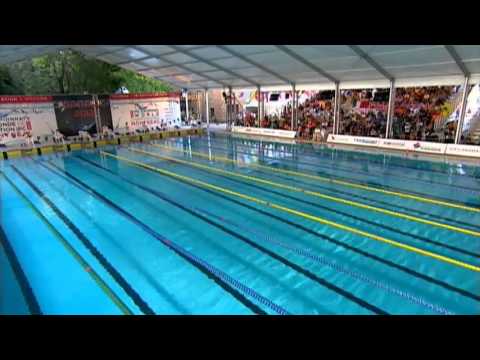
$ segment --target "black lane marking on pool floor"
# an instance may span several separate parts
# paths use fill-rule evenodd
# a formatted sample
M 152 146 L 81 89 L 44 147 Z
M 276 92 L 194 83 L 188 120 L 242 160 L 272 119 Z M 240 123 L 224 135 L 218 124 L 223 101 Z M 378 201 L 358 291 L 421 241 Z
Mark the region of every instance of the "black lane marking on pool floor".
M 475 253 L 455 246 L 446 244 L 417 235 L 406 232 L 389 226 L 385 224 L 380 224 L 339 210 L 335 210 L 317 203 L 302 199 L 273 190 L 264 188 L 259 185 L 253 184 L 229 177 L 224 175 L 213 173 L 214 176 L 229 180 L 235 183 L 269 193 L 305 204 L 328 211 L 328 212 L 340 214 L 351 219 L 368 224 L 372 226 L 381 228 L 424 242 L 448 249 L 453 251 L 474 257 L 480 258 L 480 254 Z M 202 171 L 206 173 L 211 174 L 208 170 L 196 168 L 194 170 Z M 167 160 L 169 162 L 173 162 L 175 161 Z M 179 165 L 188 166 L 181 164 Z
M 95 223 L 101 233 L 99 236 L 104 236 L 110 239 L 112 244 L 121 251 L 123 255 L 137 270 L 156 291 L 163 296 L 166 301 L 170 303 L 171 306 L 175 308 L 178 313 L 185 315 L 189 315 L 189 310 L 181 304 L 167 291 L 157 283 L 157 279 L 148 272 L 137 258 L 127 249 L 114 238 L 98 225 L 94 217 L 86 212 L 84 208 L 82 208 L 82 204 L 77 204 L 67 199 L 65 195 L 65 191 L 62 190 L 58 184 L 56 185 L 49 181 L 45 175 L 41 175 L 40 171 L 35 173 L 35 174 L 40 180 L 48 183 L 52 189 L 58 192 L 61 197 L 66 201 L 70 201 L 70 202 L 74 208 L 85 216 L 90 220 Z M 44 161 L 49 161 L 44 159 L 33 160 L 38 164 Z
M 318 169 L 325 169 L 336 172 L 340 171 L 348 173 L 349 172 L 360 173 L 372 177 L 385 176 L 382 173 L 374 174 L 366 172 L 353 168 L 348 168 L 344 169 L 338 168 L 331 167 L 294 160 L 267 156 L 263 154 L 252 154 L 247 152 L 235 150 L 236 153 L 252 156 L 261 157 L 264 166 L 269 166 L 274 169 L 276 168 L 264 160 L 269 159 L 277 161 L 279 164 L 281 169 L 292 171 L 299 171 L 295 168 L 292 168 L 294 164 L 302 164 L 313 168 L 312 170 L 308 169 L 309 172 L 313 172 L 313 174 L 307 173 L 309 175 L 315 175 L 348 182 L 354 182 L 360 185 L 366 185 L 383 189 L 426 197 L 426 194 L 417 192 L 410 190 L 406 190 L 387 185 L 384 185 L 371 181 L 353 179 L 336 174 L 331 174 Z M 403 176 L 399 176 L 395 174 L 390 174 L 393 176 L 408 179 L 406 180 L 413 181 L 422 182 L 428 185 L 435 184 L 450 187 L 460 188 L 464 191 L 473 193 L 478 196 L 479 189 L 458 185 L 422 179 L 417 179 Z M 446 201 L 452 201 L 451 199 L 447 199 L 436 195 L 427 194 L 429 198 Z M 225 152 L 229 152 L 229 149 L 218 147 L 209 147 L 214 150 L 221 150 Z M 467 202 L 461 202 L 461 204 L 476 207 L 479 205 Z M 478 178 L 470 176 L 471 178 L 478 179 Z M 286 163 L 284 162 L 290 162 L 293 164 Z
M 266 175 L 274 176 L 280 179 L 290 181 L 294 181 L 298 184 L 302 184 L 308 186 L 313 187 L 335 193 L 341 194 L 349 197 L 361 199 L 375 204 L 376 203 L 386 207 L 386 209 L 409 215 L 408 212 L 419 214 L 435 220 L 440 219 L 452 225 L 458 224 L 456 225 L 464 226 L 472 230 L 480 230 L 480 226 L 473 225 L 462 221 L 452 219 L 438 215 L 434 215 L 418 210 L 402 206 L 395 205 L 393 210 L 391 204 L 380 200 L 368 198 L 368 197 L 347 192 L 333 188 L 333 189 L 315 184 L 309 183 L 303 180 L 296 179 L 294 180 L 273 172 L 268 172 L 268 170 L 253 168 L 247 168 Z M 205 161 L 200 164 L 205 164 L 210 163 L 205 159 L 201 159 Z M 406 213 L 397 211 L 398 208 L 406 211 Z M 243 172 L 237 172 L 240 174 L 245 175 Z M 191 160 L 188 156 L 184 156 L 188 159 Z M 189 155 L 185 153 L 182 155 Z
M 377 187 L 383 189 L 406 193 L 414 195 L 425 196 L 425 194 L 409 190 L 400 189 L 388 185 L 384 185 L 371 181 L 365 181 L 348 178 L 335 174 L 331 174 L 318 170 L 322 167 L 331 171 L 339 171 L 348 172 L 348 170 L 337 169 L 330 167 L 302 162 L 297 160 L 285 159 L 267 156 L 263 154 L 263 150 L 269 150 L 267 149 L 263 149 L 261 154 L 253 154 L 236 150 L 234 151 L 237 153 L 264 158 L 262 161 L 264 166 L 271 166 L 264 159 L 271 159 L 280 162 L 285 161 L 289 161 L 294 163 L 303 164 L 317 169 L 307 170 L 315 173 L 312 175 L 317 175 L 350 182 L 355 181 L 361 185 L 367 185 Z M 437 183 L 444 186 L 454 186 L 450 184 L 434 182 L 422 179 L 407 178 L 411 181 L 420 181 L 428 184 Z M 462 190 L 477 193 L 479 192 L 479 189 L 467 187 L 460 185 L 454 185 L 458 188 L 462 188 Z M 446 201 L 453 201 L 450 199 L 446 199 L 436 195 L 429 195 L 430 198 Z M 295 171 L 297 169 L 287 168 L 293 166 L 286 163 L 280 163 L 281 166 L 287 166 L 286 170 Z M 462 204 L 475 207 L 478 207 L 478 204 L 474 204 L 469 202 L 462 202 Z M 227 148 L 217 147 L 210 147 L 214 149 L 222 150 L 226 152 L 231 150 Z M 367 174 L 365 174 L 372 177 L 384 174 Z M 353 172 L 362 172 L 357 169 L 351 168 Z M 480 178 L 470 175 L 468 176 L 474 179 L 478 179 Z
M 27 306 L 31 315 L 43 315 L 41 309 L 36 297 L 25 273 L 23 270 L 21 265 L 2 227 L 0 225 L 0 243 L 4 249 L 8 260 L 14 273 L 16 279 L 20 287 L 23 296 L 27 304 Z
M 405 179 L 409 181 L 423 183 L 429 185 L 435 184 L 448 187 L 452 187 L 453 185 L 443 182 L 431 180 L 421 179 L 389 173 L 391 174 L 382 173 L 381 170 L 375 169 L 374 173 L 355 168 L 348 166 L 336 167 L 324 165 L 304 161 L 281 158 L 265 155 L 264 153 L 258 154 L 253 154 L 235 149 L 236 153 L 265 158 L 274 160 L 280 162 L 285 162 L 281 165 L 289 166 L 293 166 L 288 163 L 304 165 L 312 168 L 317 172 L 323 176 L 335 176 L 341 179 L 346 179 L 338 175 L 333 175 L 323 172 L 326 170 L 348 173 L 353 172 L 372 177 L 385 176 L 391 176 L 396 178 L 394 179 Z M 462 185 L 454 185 L 456 188 L 460 188 L 466 191 L 478 193 L 480 190 Z M 228 149 L 221 147 L 209 146 L 213 150 L 219 150 L 228 151 Z M 261 149 L 262 152 L 266 150 L 270 149 Z M 385 186 L 379 184 L 375 186 Z M 326 169 L 322 171 L 318 169 Z M 475 177 L 469 176 L 470 177 L 476 179 Z
M 358 151 L 349 150 L 341 149 L 334 149 L 344 152 L 342 153 L 357 155 L 363 160 L 368 156 L 375 158 L 380 157 L 387 155 L 392 159 L 405 162 L 406 161 L 419 161 L 423 163 L 430 163 L 429 161 L 423 160 L 412 159 L 395 157 L 387 153 L 373 154 L 364 154 Z M 444 171 L 440 171 L 431 169 L 423 169 L 415 167 L 407 166 L 402 165 L 397 162 L 396 164 L 391 164 L 389 166 L 404 169 L 412 169 L 417 171 L 421 171 L 433 173 L 438 173 L 446 175 L 450 175 Z M 305 144 L 286 144 L 280 143 L 281 145 L 292 145 L 297 148 L 297 153 L 300 149 L 304 151 L 298 154 L 313 154 L 318 155 L 318 151 L 308 149 Z M 227 136 L 223 136 L 217 133 L 212 136 L 213 138 L 217 137 L 227 139 L 227 144 L 232 144 L 237 143 L 240 145 L 251 147 L 258 149 L 258 147 L 244 144 L 232 139 Z M 352 157 L 345 155 L 343 158 L 344 160 L 352 162 L 358 160 Z M 383 160 L 375 161 L 371 158 L 367 158 L 368 161 L 373 163 L 383 165 Z M 261 141 L 264 143 L 278 145 L 279 143 L 275 143 L 270 141 Z M 325 157 L 330 157 L 332 153 L 327 153 Z M 258 140 L 252 140 L 255 142 L 258 144 Z M 475 176 L 471 176 L 475 178 L 480 178 Z
M 89 186 L 74 176 L 58 167 L 54 163 L 48 162 L 53 166 L 68 177 L 71 184 L 75 184 L 72 180 L 76 181 L 76 185 L 80 184 L 80 188 L 84 191 L 86 190 L 99 199 L 120 213 L 139 226 L 156 239 L 160 241 L 179 256 L 196 268 L 206 276 L 211 279 L 232 296 L 255 314 L 262 315 L 267 315 L 267 313 L 257 305 L 252 302 L 237 290 L 219 277 L 213 273 L 200 263 L 192 261 L 190 258 L 178 250 L 170 244 L 171 241 L 165 238 L 126 211 L 122 209 Z M 40 162 L 39 165 L 44 167 L 52 172 L 54 171 Z
M 131 298 L 143 313 L 149 315 L 154 315 L 155 313 L 150 307 L 132 287 L 114 267 L 109 262 L 103 255 L 83 233 L 70 220 L 53 202 L 14 165 L 12 165 L 12 168 L 56 214 L 64 223 L 77 237 L 113 278 Z
M 257 208 L 209 189 L 188 182 L 180 179 L 175 180 L 216 196 L 272 218 L 295 227 L 315 236 L 356 253 L 377 261 L 386 265 L 404 272 L 408 274 L 439 286 L 477 301 L 480 301 L 480 296 L 463 289 L 456 287 L 441 280 L 436 279 L 428 275 L 416 271 L 407 267 L 400 265 L 364 250 L 355 247 L 343 242 L 319 233 L 302 225 Z M 170 176 L 160 174 L 151 169 L 141 168 L 155 174 L 171 178 Z
M 129 183 L 156 197 L 161 199 L 206 222 L 209 224 L 218 228 L 230 235 L 246 243 L 252 247 L 289 267 L 313 281 L 346 298 L 360 306 L 376 314 L 387 315 L 389 314 L 387 312 L 347 291 L 320 277 L 308 270 L 298 265 L 270 250 L 244 236 L 210 219 L 204 215 L 198 213 L 181 204 L 166 197 L 154 190 L 131 181 L 124 177 L 100 165 L 78 156 L 78 158 L 87 162 L 94 166 L 120 178 L 124 181 Z
M 398 212 L 397 209 L 401 209 L 405 211 L 404 214 L 410 215 L 408 213 L 420 215 L 435 220 L 439 219 L 448 223 L 455 226 L 455 225 L 464 226 L 472 230 L 479 231 L 480 227 L 463 221 L 451 219 L 440 215 L 432 214 L 423 211 L 402 206 L 395 204 L 394 206 L 390 203 L 380 200 L 368 198 L 368 197 L 339 190 L 334 189 L 330 189 L 326 187 L 315 184 L 309 183 L 305 181 L 295 179 L 296 184 L 302 184 L 307 186 L 311 186 L 334 193 L 338 193 L 349 197 L 356 198 L 370 202 L 374 204 L 378 204 L 389 210 Z M 287 177 L 275 174 L 274 176 L 280 179 L 289 181 L 293 181 L 292 179 Z M 267 171 L 260 171 L 263 173 L 270 175 Z

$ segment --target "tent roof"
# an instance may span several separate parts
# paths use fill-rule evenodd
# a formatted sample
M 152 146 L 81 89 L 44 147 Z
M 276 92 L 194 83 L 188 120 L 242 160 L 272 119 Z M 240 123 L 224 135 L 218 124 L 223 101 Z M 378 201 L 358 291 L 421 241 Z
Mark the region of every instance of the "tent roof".
M 70 48 L 81 52 L 87 55 L 143 74 L 150 77 L 162 80 L 177 87 L 189 89 L 222 88 L 230 86 L 234 88 L 247 88 L 259 86 L 267 90 L 277 90 L 290 89 L 292 84 L 296 84 L 297 89 L 334 88 L 335 82 L 339 82 L 341 88 L 388 87 L 392 78 L 397 86 L 436 85 L 462 84 L 465 75 L 470 75 L 471 82 L 478 82 L 480 78 L 480 45 L 301 45 L 40 45 L 0 45 L 0 63 L 11 63 L 22 59 Z

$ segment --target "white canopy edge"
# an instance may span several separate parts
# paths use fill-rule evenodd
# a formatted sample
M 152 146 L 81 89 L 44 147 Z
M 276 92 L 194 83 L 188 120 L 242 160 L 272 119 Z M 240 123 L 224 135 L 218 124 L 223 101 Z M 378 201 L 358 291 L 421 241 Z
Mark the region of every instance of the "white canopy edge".
M 460 75 L 456 75 L 452 76 L 427 77 L 395 79 L 395 87 L 410 87 L 463 85 L 465 78 Z M 388 80 L 374 80 L 370 81 L 359 81 L 339 82 L 339 89 L 357 89 L 380 88 L 389 88 L 390 84 Z M 336 86 L 332 83 L 321 83 L 317 84 L 297 84 L 296 89 L 300 91 L 305 90 L 334 90 Z M 291 91 L 292 87 L 288 85 L 280 85 L 276 86 L 262 86 L 261 90 L 266 92 L 285 91 Z M 469 79 L 469 84 L 475 84 L 480 83 L 480 74 L 472 74 Z M 255 90 L 255 87 L 233 87 L 232 90 Z

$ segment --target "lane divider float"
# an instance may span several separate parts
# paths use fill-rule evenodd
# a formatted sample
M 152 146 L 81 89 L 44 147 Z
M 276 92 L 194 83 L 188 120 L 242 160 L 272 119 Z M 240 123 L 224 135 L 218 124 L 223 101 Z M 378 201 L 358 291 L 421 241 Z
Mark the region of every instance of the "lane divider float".
M 249 164 L 248 167 L 264 169 L 269 171 L 282 173 L 295 176 L 307 178 L 324 182 L 329 182 L 335 184 L 358 189 L 409 199 L 432 204 L 474 212 L 480 213 L 480 208 L 477 208 L 456 203 L 439 200 L 410 194 L 401 192 L 383 189 L 361 184 L 329 178 L 311 174 L 289 170 L 273 168 L 269 166 L 257 164 Z M 223 162 L 236 163 L 236 161 L 225 157 L 217 156 L 209 156 L 208 154 L 191 151 L 187 152 L 200 157 L 201 157 Z M 182 152 L 184 152 L 184 150 L 158 144 L 148 144 L 151 146 Z
M 223 193 L 228 194 L 255 203 L 278 210 L 319 223 L 361 236 L 369 239 L 388 244 L 392 246 L 446 263 L 476 272 L 480 272 L 480 267 L 458 260 L 405 244 L 341 224 L 293 209 L 251 196 L 247 195 L 225 188 L 214 185 L 179 174 L 165 170 L 137 161 L 121 156 L 100 150 L 101 154 L 111 157 L 136 166 L 145 169 L 180 180 L 214 190 Z
M 354 201 L 336 197 L 318 192 L 305 189 L 267 180 L 253 176 L 245 175 L 205 165 L 166 156 L 133 148 L 127 148 L 128 150 L 165 160 L 171 161 L 212 172 L 227 175 L 225 176 L 235 177 L 291 191 L 300 193 L 311 196 L 316 197 L 350 206 L 381 213 L 391 216 L 432 226 L 476 237 L 480 237 L 480 232 L 434 221 L 406 214 L 400 213 L 390 210 Z

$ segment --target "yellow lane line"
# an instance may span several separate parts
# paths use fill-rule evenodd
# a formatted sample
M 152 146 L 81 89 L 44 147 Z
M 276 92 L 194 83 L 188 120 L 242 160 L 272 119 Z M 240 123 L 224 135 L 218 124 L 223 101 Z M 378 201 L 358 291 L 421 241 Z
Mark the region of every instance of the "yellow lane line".
M 306 213 L 292 209 L 251 196 L 247 195 L 214 185 L 195 179 L 162 169 L 140 162 L 102 151 L 100 151 L 101 154 L 120 160 L 132 165 L 149 170 L 177 179 L 219 192 L 227 194 L 268 207 L 279 210 L 326 225 L 336 228 L 358 235 L 377 241 L 381 242 L 412 252 L 463 268 L 477 272 L 480 272 L 480 267 L 470 264 L 448 257 L 405 244 L 376 235 L 354 228 L 331 221 Z
M 280 169 L 276 169 L 268 166 L 256 164 L 248 164 L 249 167 L 264 169 L 269 171 L 307 178 L 324 182 L 328 182 L 348 187 L 385 194 L 432 204 L 480 213 L 480 208 L 471 207 L 456 203 L 439 200 L 395 191 L 387 190 L 370 186 L 339 180 L 329 178 L 295 171 Z M 224 157 L 212 156 L 212 160 L 234 163 L 237 161 Z M 149 144 L 149 145 L 181 152 L 185 151 L 173 147 L 156 144 Z M 198 152 L 188 151 L 189 153 L 201 157 L 208 158 L 210 157 L 206 154 Z
M 149 152 L 143 150 L 132 148 L 127 149 L 131 151 L 147 155 L 161 159 L 168 160 L 205 170 L 211 172 L 223 174 L 227 176 L 239 178 L 267 185 L 283 189 L 294 192 L 299 192 L 308 195 L 339 203 L 346 205 L 380 213 L 395 217 L 444 229 L 460 233 L 477 237 L 480 237 L 480 232 L 475 231 L 454 226 L 405 214 L 386 209 L 365 204 L 354 201 L 336 197 L 317 192 L 304 189 L 251 176 L 243 175 L 238 173 L 196 163 Z

